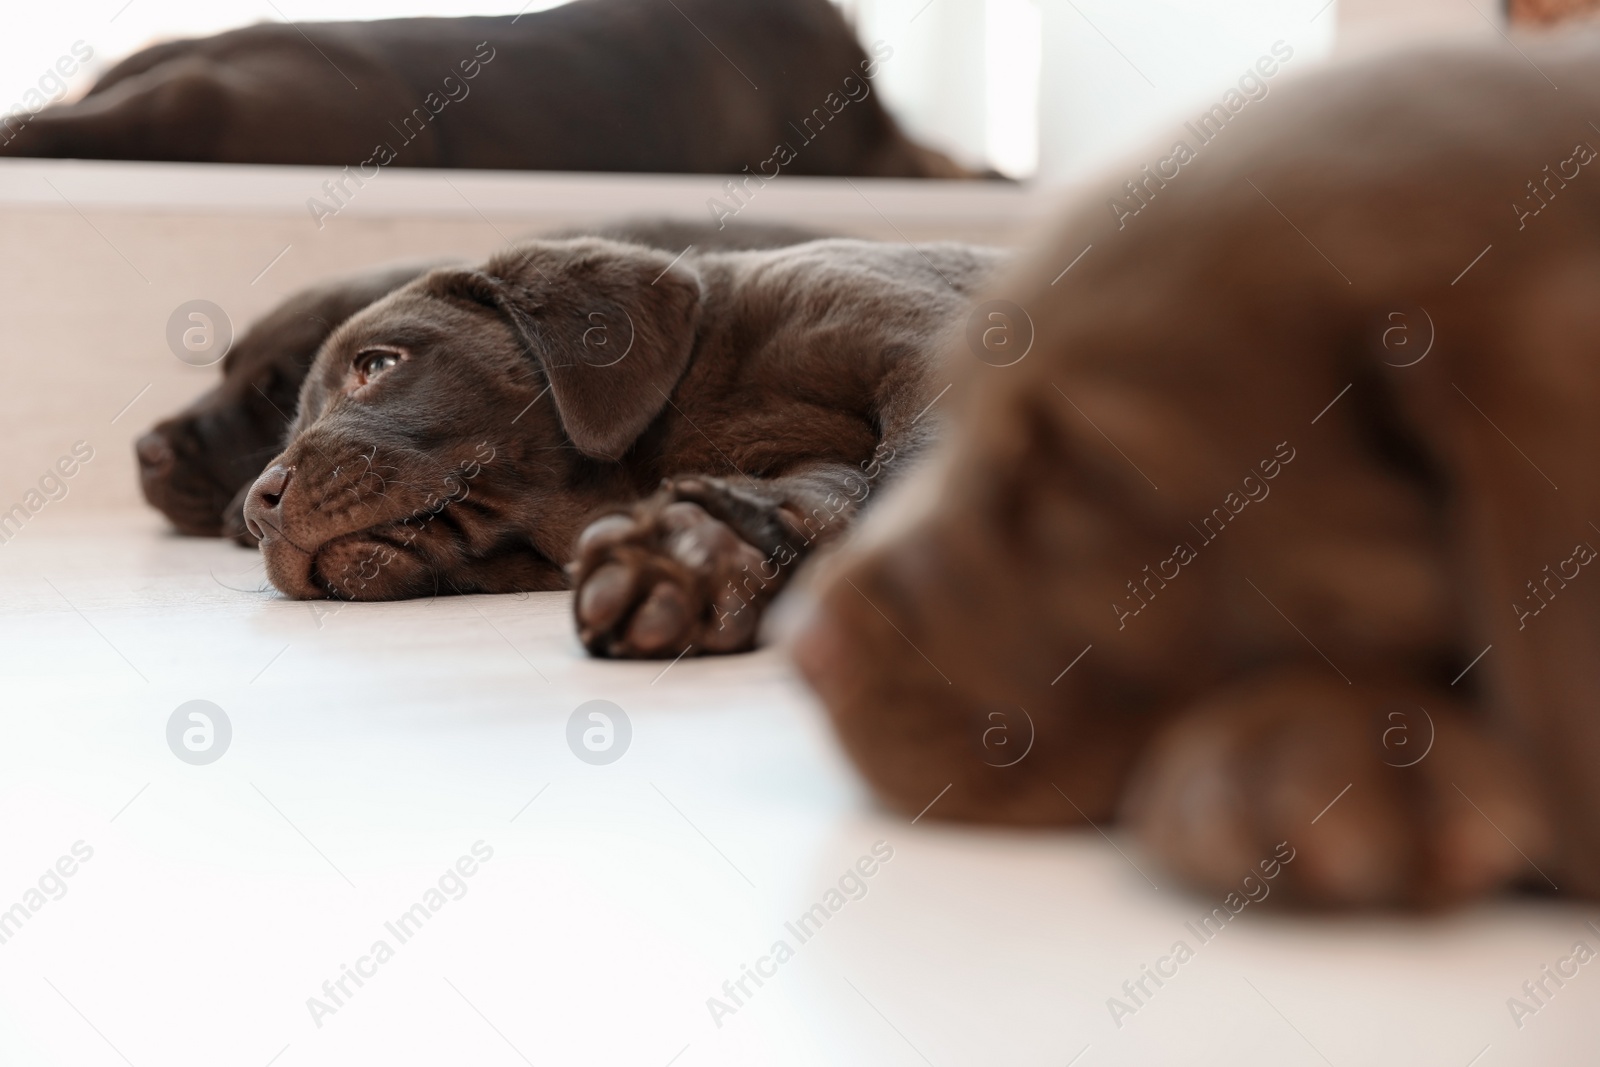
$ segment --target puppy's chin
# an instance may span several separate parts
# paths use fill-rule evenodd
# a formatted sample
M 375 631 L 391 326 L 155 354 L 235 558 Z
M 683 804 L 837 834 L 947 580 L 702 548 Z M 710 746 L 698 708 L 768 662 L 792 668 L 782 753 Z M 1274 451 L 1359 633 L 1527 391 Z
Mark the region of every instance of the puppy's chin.
M 319 599 L 328 597 L 328 591 L 316 583 L 313 573 L 313 554 L 305 551 L 280 536 L 274 536 L 260 544 L 267 578 L 280 592 L 294 599 Z
M 433 590 L 434 584 L 433 573 L 415 551 L 373 537 L 366 531 L 334 539 L 323 545 L 310 556 L 307 580 L 317 591 L 311 595 L 343 600 L 368 601 L 403 599 Z
M 294 599 L 327 599 L 367 601 L 403 599 L 433 590 L 433 573 L 415 552 L 378 539 L 364 531 L 339 537 L 308 551 L 278 536 L 262 545 L 267 577 L 279 591 Z

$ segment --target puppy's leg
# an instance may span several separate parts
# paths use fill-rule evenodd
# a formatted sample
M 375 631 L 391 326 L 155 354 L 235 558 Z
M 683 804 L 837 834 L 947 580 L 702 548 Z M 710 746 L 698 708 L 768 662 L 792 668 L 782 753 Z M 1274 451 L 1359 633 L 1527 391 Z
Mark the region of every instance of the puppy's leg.
M 77 102 L 52 107 L 0 131 L 0 155 L 60 158 L 141 159 L 215 161 L 216 146 L 231 103 L 225 84 L 211 65 L 196 56 L 177 57 L 92 93 Z
M 1332 906 L 1435 905 L 1464 900 L 1514 882 L 1543 883 L 1553 840 L 1546 803 L 1525 762 L 1510 745 L 1487 734 L 1441 692 L 1401 683 L 1352 687 L 1313 667 L 1258 675 L 1214 693 L 1172 720 L 1153 743 L 1129 786 L 1123 810 L 1132 830 L 1168 868 L 1209 893 L 1238 891 L 1246 874 L 1297 901 Z
M 594 655 L 628 658 L 743 651 L 753 647 L 765 608 L 792 577 L 800 561 L 847 529 L 871 486 L 860 470 L 837 464 L 818 464 L 775 479 L 737 481 L 705 476 L 667 479 L 656 494 L 624 513 L 599 517 L 581 535 L 570 570 L 576 595 L 574 605 L 581 641 Z
M 411 91 L 379 58 L 336 45 L 326 36 L 308 60 L 304 34 L 264 26 L 249 28 L 223 54 L 201 42 L 178 42 L 151 50 L 154 55 L 131 57 L 81 100 L 51 107 L 32 116 L 0 123 L 0 156 L 347 165 L 356 163 L 368 150 L 376 116 L 410 98 Z M 437 161 L 438 134 L 429 126 L 405 150 L 409 165 L 432 165 Z M 287 117 L 316 114 L 317 122 L 293 124 Z M 359 100 L 349 88 L 360 84 Z

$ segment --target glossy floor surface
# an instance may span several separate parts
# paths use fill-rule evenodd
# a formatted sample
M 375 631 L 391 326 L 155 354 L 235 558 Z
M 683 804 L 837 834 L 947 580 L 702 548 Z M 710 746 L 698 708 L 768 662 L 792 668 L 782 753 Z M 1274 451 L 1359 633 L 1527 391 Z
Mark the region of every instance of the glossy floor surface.
M 780 653 L 643 665 L 586 660 L 572 637 L 565 593 L 343 606 L 288 602 L 263 589 L 258 555 L 225 544 L 172 537 L 145 511 L 87 511 L 68 498 L 0 547 L 0 827 L 0 1061 L 33 1067 L 410 1064 L 864 1065 L 1435 1064 L 1442 1066 L 1594 1063 L 1600 964 L 1569 962 L 1576 942 L 1600 950 L 1600 908 L 1514 900 L 1429 920 L 1290 918 L 1253 903 L 1204 941 L 1199 919 L 1223 902 L 1183 894 L 1124 841 L 1089 832 L 1025 835 L 941 827 L 936 804 L 914 825 L 873 808 Z M 1550 995 L 1531 1000 L 1522 983 L 1543 980 Z M 1543 967 L 1577 971 L 1557 987 Z

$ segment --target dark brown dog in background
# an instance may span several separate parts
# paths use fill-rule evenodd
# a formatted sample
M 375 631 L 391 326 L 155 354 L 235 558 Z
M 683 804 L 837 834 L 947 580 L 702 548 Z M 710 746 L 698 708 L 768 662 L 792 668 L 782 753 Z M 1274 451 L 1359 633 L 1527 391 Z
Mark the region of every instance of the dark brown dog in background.
M 290 597 L 380 600 L 444 593 L 577 589 L 575 608 L 582 642 L 595 654 L 644 657 L 750 648 L 765 608 L 811 551 L 841 535 L 885 478 L 909 465 L 931 435 L 931 419 L 920 421 L 941 390 L 929 373 L 941 336 L 964 318 L 969 298 L 1001 259 L 998 252 L 945 243 L 921 247 L 839 239 L 764 251 L 674 254 L 596 238 L 530 242 L 472 269 L 434 270 L 349 319 L 325 342 L 305 383 L 290 444 L 250 489 L 243 514 L 262 544 L 269 580 Z
M 383 166 L 504 169 L 759 174 L 781 144 L 793 155 L 776 161 L 784 174 L 957 178 L 978 176 L 906 136 L 873 91 L 869 77 L 893 51 L 882 43 L 869 55 L 829 0 L 580 0 L 557 8 L 515 16 L 256 25 L 210 37 L 156 45 L 127 58 L 103 75 L 83 100 L 0 121 L 0 156 L 349 166 L 365 180 Z
M 165 514 L 179 532 L 195 536 L 227 536 L 253 548 L 257 540 L 247 532 L 242 513 L 244 492 L 284 445 L 302 385 L 319 348 L 333 330 L 355 313 L 441 263 L 389 267 L 316 285 L 294 295 L 252 325 L 221 362 L 222 380 L 179 413 L 158 423 L 136 443 L 141 489 L 147 501 Z M 664 219 L 625 221 L 550 235 L 573 236 L 580 232 L 676 252 L 688 248 L 734 250 L 778 247 L 818 239 L 822 233 L 783 225 L 731 223 L 722 226 Z
M 242 530 L 242 493 L 281 447 L 306 373 L 321 343 L 340 322 L 429 269 L 427 265 L 398 266 L 314 286 L 293 295 L 251 326 L 221 360 L 221 381 L 177 414 L 158 423 L 135 443 L 144 498 L 166 516 L 180 533 L 197 536 L 238 535 Z
M 1600 541 L 1600 133 L 1600 39 L 1588 34 L 1519 42 L 1521 50 L 1419 52 L 1327 73 L 1281 90 L 1255 117 L 1234 123 L 1164 183 L 1147 182 L 1134 217 L 1120 180 L 1076 211 L 991 295 L 1015 301 L 1037 332 L 1031 355 L 1004 369 L 952 352 L 952 429 L 933 456 L 834 558 L 794 651 L 858 766 L 890 806 L 935 818 L 1040 826 L 1123 820 L 1153 854 L 1193 885 L 1225 893 L 1285 841 L 1298 855 L 1283 871 L 1284 898 L 1334 906 L 1445 904 L 1516 883 L 1593 897 L 1600 889 Z

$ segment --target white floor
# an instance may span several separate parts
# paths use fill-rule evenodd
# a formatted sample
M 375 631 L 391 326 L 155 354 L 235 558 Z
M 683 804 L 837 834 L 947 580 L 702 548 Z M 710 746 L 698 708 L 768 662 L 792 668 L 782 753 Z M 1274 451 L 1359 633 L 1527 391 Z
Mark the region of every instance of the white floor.
M 1584 967 L 1518 1028 L 1506 1001 L 1581 941 L 1600 949 L 1600 910 L 1513 901 L 1436 919 L 1293 919 L 1251 906 L 1209 944 L 1184 927 L 1218 902 L 1182 895 L 1142 859 L 1091 832 L 1029 836 L 944 828 L 930 815 L 914 826 L 875 810 L 835 748 L 822 717 L 776 652 L 671 665 L 590 662 L 571 638 L 565 594 L 314 608 L 263 592 L 257 557 L 229 545 L 170 537 L 152 513 L 43 514 L 0 550 L 0 827 L 0 909 L 24 906 L 0 948 L 0 1063 L 36 1067 L 409 1064 L 865 1065 L 1436 1064 L 1594 1064 L 1600 964 Z M 597 697 L 624 708 L 634 735 L 622 758 L 600 767 L 578 760 L 565 738 L 573 709 Z M 220 705 L 233 729 L 227 751 L 209 766 L 185 763 L 167 746 L 168 717 L 193 698 Z M 1118 1028 L 1106 1002 L 1181 939 L 1196 952 Z M 827 892 L 875 843 L 893 856 L 830 902 Z M 815 904 L 843 904 L 805 943 L 785 926 Z M 385 927 L 418 902 L 438 909 L 403 942 Z M 793 957 L 759 964 L 772 976 L 723 993 L 783 940 Z M 358 965 L 370 975 L 331 998 L 322 987 Z M 80 857 L 67 878 L 45 876 L 76 844 Z M 473 876 L 439 879 L 477 847 Z M 361 962 L 381 939 L 393 957 Z M 711 996 L 736 1009 L 713 1019 Z

